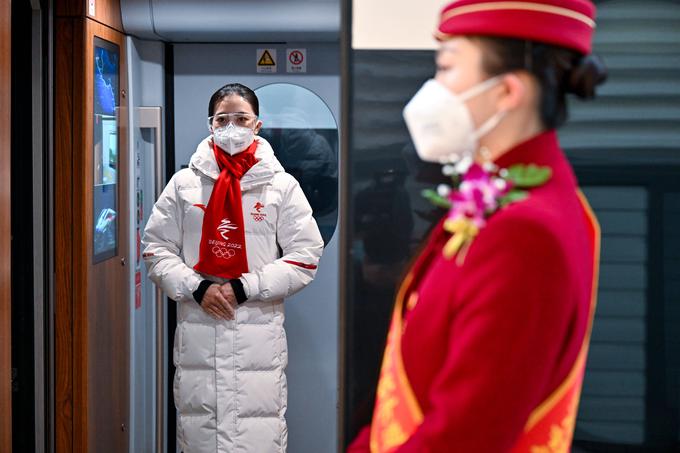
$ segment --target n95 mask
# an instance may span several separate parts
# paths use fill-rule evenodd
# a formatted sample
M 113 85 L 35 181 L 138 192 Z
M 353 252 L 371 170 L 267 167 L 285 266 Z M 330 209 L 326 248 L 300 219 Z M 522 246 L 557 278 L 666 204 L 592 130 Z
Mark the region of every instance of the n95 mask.
M 484 81 L 460 94 L 453 93 L 441 83 L 433 79 L 427 81 L 404 108 L 403 115 L 418 154 L 422 161 L 441 163 L 455 163 L 465 157 L 472 157 L 477 150 L 479 138 L 483 136 L 495 128 L 504 116 L 504 112 L 498 112 L 476 130 L 469 109 L 465 102 L 493 87 L 500 82 L 499 76 Z
M 254 137 L 254 130 L 250 128 L 241 126 L 237 126 L 230 122 L 227 126 L 220 127 L 213 130 L 213 140 L 215 144 L 229 154 L 234 155 L 244 151 L 253 143 Z

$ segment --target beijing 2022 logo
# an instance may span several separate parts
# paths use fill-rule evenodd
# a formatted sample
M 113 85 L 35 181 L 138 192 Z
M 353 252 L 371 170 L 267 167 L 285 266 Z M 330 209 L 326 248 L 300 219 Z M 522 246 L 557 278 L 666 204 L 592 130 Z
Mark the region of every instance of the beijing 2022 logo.
M 230 240 L 229 239 L 227 235 L 227 233 L 231 230 L 235 230 L 239 227 L 238 226 L 232 223 L 231 223 L 229 219 L 226 218 L 221 221 L 219 227 L 218 225 L 217 230 L 222 238 L 226 241 Z

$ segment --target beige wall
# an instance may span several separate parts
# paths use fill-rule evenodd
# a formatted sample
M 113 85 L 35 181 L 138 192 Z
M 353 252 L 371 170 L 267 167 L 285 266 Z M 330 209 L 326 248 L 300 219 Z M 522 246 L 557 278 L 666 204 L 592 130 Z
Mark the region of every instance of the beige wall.
M 437 24 L 440 11 L 451 0 L 353 0 L 352 9 L 353 20 L 352 27 L 352 48 L 357 49 L 434 49 L 436 45 L 433 34 Z

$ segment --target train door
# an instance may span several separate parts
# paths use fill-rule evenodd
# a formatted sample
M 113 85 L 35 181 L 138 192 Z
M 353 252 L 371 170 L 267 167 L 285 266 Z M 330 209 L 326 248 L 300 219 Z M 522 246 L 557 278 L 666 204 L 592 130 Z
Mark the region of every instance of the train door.
M 338 401 L 338 313 L 339 235 L 336 228 L 338 213 L 339 124 L 340 106 L 339 46 L 333 44 L 300 43 L 293 45 L 237 44 L 173 44 L 174 97 L 172 107 L 174 114 L 175 171 L 186 166 L 198 143 L 209 134 L 206 125 L 208 102 L 213 92 L 227 83 L 238 82 L 254 89 L 259 98 L 261 119 L 264 124 L 261 136 L 270 141 L 278 158 L 286 170 L 297 178 L 312 206 L 326 245 L 316 279 L 300 293 L 286 300 L 286 329 L 289 347 L 288 384 L 288 411 L 289 450 L 296 452 L 318 452 L 335 451 L 337 443 Z

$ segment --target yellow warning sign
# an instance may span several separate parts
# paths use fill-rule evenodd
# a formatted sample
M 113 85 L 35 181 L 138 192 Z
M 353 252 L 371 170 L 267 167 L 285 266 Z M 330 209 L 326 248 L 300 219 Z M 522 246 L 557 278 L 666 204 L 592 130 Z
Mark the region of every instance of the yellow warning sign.
M 257 63 L 256 69 L 258 73 L 273 73 L 277 72 L 276 67 L 277 67 L 276 60 L 276 49 L 257 49 L 256 59 Z
M 260 59 L 258 62 L 258 65 L 263 66 L 274 66 L 275 64 L 274 60 L 272 59 L 271 55 L 268 50 L 265 50 Z

